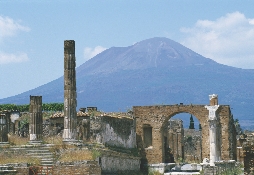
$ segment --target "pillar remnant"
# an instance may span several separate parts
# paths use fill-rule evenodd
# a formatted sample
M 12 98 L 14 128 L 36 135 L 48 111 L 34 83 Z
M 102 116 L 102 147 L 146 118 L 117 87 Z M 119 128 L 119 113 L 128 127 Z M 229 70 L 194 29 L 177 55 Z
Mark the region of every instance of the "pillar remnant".
M 73 40 L 65 40 L 64 43 L 64 122 L 63 141 L 69 142 L 67 141 L 76 141 L 76 135 L 77 119 L 76 108 L 77 104 L 76 97 L 76 74 L 75 69 L 76 65 L 75 58 L 75 41 Z
M 42 125 L 43 121 L 42 116 L 42 96 L 30 96 L 30 106 L 29 110 L 30 116 L 29 130 L 30 136 L 30 143 L 40 143 L 42 140 L 42 132 L 43 130 Z
M 1 113 L 0 116 L 0 145 L 3 145 L 8 144 L 8 135 L 7 120 L 7 115 L 5 113 Z
M 214 94 L 210 95 L 209 94 L 210 104 L 211 105 L 205 107 L 209 112 L 208 118 L 209 126 L 209 131 L 210 149 L 210 166 L 215 166 L 214 162 L 217 161 L 219 161 L 220 153 L 219 153 L 217 140 L 218 140 L 217 136 L 218 124 L 218 120 L 217 112 L 216 112 L 219 107 L 218 102 L 218 95 Z

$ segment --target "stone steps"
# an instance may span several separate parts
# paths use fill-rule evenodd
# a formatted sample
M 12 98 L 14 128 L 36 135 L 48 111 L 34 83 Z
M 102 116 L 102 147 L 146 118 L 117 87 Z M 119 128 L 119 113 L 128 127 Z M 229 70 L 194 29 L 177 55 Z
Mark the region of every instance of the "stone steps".
M 4 165 L 0 166 L 0 174 L 7 174 L 11 175 L 12 174 L 16 174 L 17 170 L 13 170 L 15 169 L 11 166 L 7 166 Z
M 52 152 L 49 151 L 50 147 L 39 147 L 39 146 L 34 148 L 30 149 L 32 148 L 25 150 L 27 151 L 27 155 L 33 157 L 37 158 L 39 159 L 41 163 L 40 165 L 43 166 L 47 167 L 49 166 L 53 166 L 54 164 L 54 156 Z

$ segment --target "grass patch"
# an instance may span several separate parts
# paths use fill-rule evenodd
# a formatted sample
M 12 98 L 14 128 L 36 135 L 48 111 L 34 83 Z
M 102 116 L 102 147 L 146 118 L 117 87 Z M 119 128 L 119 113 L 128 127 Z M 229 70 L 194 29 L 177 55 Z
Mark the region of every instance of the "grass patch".
M 63 144 L 62 139 L 63 141 L 62 137 L 58 136 L 47 136 L 49 137 L 44 137 L 43 139 L 43 143 L 52 144 L 58 145 L 62 145 Z
M 90 160 L 94 160 L 94 157 L 92 151 L 88 150 L 84 150 L 71 149 L 67 150 L 62 150 L 60 155 L 58 159 L 58 161 L 63 162 L 72 162 L 77 161 Z
M 34 165 L 38 165 L 40 164 L 40 160 L 37 158 L 35 158 L 27 156 L 25 151 L 20 151 L 20 150 L 12 152 L 8 152 L 7 150 L 0 150 L 0 155 L 1 159 L 0 160 L 0 164 L 17 163 L 26 163 Z
M 11 146 L 12 145 L 26 145 L 28 143 L 29 139 L 28 137 L 20 137 L 16 135 L 8 135 L 8 140 Z

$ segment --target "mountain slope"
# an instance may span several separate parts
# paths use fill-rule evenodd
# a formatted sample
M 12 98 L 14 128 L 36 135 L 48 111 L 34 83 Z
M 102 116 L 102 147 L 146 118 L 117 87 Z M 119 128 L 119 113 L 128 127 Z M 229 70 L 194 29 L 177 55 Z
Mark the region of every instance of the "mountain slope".
M 167 68 L 177 66 L 185 66 L 196 65 L 211 64 L 216 63 L 209 59 L 205 59 L 200 55 L 183 46 L 178 43 L 166 38 L 153 38 L 151 39 L 145 40 L 128 47 L 117 47 L 111 48 L 103 52 L 92 59 L 91 59 L 77 69 L 77 73 L 81 72 L 83 74 L 111 73 L 116 71 L 123 70 L 138 70 L 150 68 Z
M 232 107 L 232 111 L 235 117 L 240 119 L 247 118 L 251 118 L 254 111 L 254 91 L 254 70 L 246 70 L 227 66 L 219 64 L 212 60 L 204 57 L 179 44 L 167 38 L 154 38 L 145 40 L 128 47 L 113 47 L 104 51 L 80 66 L 76 69 L 77 75 L 77 93 L 78 107 L 97 106 L 99 110 L 106 111 L 124 111 L 135 105 L 176 104 L 176 103 L 195 104 L 209 104 L 208 95 L 214 93 L 219 95 L 219 104 L 226 104 Z M 63 102 L 63 77 L 37 88 L 9 98 L 1 99 L 0 103 L 14 103 L 18 104 L 29 103 L 29 95 L 43 95 L 43 102 Z

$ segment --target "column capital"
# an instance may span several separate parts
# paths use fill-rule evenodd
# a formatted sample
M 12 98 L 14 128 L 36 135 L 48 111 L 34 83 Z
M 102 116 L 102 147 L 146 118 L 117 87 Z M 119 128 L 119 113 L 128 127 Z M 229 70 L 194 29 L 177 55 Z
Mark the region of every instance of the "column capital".
M 205 107 L 209 112 L 209 116 L 208 114 L 209 120 L 216 120 L 217 119 L 216 116 L 216 112 L 219 107 L 219 105 L 210 106 L 206 105 Z

